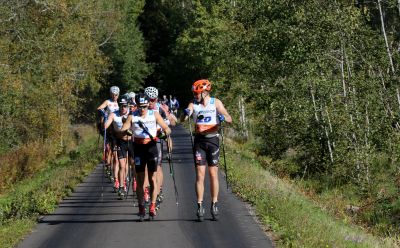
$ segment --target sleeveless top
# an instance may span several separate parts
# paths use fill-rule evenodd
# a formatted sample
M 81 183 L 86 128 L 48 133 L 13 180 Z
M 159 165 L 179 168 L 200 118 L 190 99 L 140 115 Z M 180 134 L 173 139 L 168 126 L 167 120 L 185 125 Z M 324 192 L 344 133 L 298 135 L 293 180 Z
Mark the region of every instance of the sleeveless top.
M 107 105 L 106 110 L 108 113 L 108 114 L 115 113 L 119 111 L 119 107 L 117 102 L 113 102 L 113 100 L 112 99 L 108 99 L 107 101 Z
M 204 106 L 196 101 L 193 102 L 193 110 L 194 108 L 193 116 L 195 124 L 195 129 L 196 133 L 202 135 L 211 134 L 215 134 L 218 132 L 219 128 L 217 118 L 217 112 L 215 102 L 216 102 L 215 98 L 210 98 L 209 102 L 208 102 L 207 106 Z M 202 116 L 202 118 L 198 117 Z
M 124 122 L 127 118 L 128 117 L 128 113 L 124 115 L 120 115 L 122 114 L 118 111 L 116 112 L 114 112 L 114 116 L 113 123 L 114 130 L 120 130 L 122 127 Z
M 157 135 L 157 126 L 156 119 L 154 114 L 154 110 L 146 110 L 148 111 L 145 117 L 143 119 L 140 115 L 139 111 L 135 111 L 133 114 L 132 119 L 134 142 L 140 144 L 146 144 L 152 141 L 149 134 L 139 125 L 139 122 L 143 123 L 143 126 L 148 128 L 147 129 L 148 131 L 154 139 Z
M 168 112 L 165 110 L 159 102 L 157 102 L 153 110 L 159 112 L 160 114 L 167 126 L 170 126 L 170 122 L 167 117 Z M 157 123 L 157 131 L 160 132 L 161 132 L 162 128 Z

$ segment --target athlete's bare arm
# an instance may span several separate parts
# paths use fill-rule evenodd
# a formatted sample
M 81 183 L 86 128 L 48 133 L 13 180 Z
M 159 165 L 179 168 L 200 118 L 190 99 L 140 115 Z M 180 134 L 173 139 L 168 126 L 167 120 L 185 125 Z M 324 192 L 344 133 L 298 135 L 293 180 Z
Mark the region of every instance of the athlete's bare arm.
M 225 121 L 229 123 L 232 123 L 232 119 L 231 117 L 225 108 L 222 102 L 218 99 L 216 99 L 216 108 L 218 113 L 224 115 L 225 117 Z
M 170 125 L 173 126 L 175 126 L 177 121 L 177 119 L 175 115 L 171 113 L 170 113 L 167 118 L 168 118 L 169 122 L 170 120 Z
M 104 109 L 106 107 L 107 107 L 108 100 L 105 100 L 97 109 L 97 110 Z
M 114 119 L 115 114 L 113 113 L 111 113 L 111 114 L 108 118 L 105 124 L 105 129 L 107 129 L 112 123 Z
M 193 104 L 194 103 L 190 102 L 187 108 L 187 110 L 188 108 L 190 112 L 189 115 L 182 115 L 181 118 L 181 122 L 184 121 L 186 121 L 193 112 Z
M 164 121 L 160 114 L 158 112 L 154 112 L 154 113 L 156 120 L 157 124 L 161 126 L 161 127 L 167 136 L 168 135 L 171 133 L 171 129 L 168 126 Z
M 132 121 L 132 117 L 133 119 L 132 115 L 129 115 L 125 122 L 124 123 L 120 131 L 121 132 L 123 132 L 127 130 L 131 127 Z

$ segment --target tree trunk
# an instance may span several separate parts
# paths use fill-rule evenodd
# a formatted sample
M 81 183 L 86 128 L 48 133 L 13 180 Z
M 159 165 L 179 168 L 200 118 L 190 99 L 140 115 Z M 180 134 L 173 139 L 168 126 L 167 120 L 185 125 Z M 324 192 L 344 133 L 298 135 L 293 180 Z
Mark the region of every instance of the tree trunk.
M 400 15 L 400 0 L 398 0 L 398 5 L 399 17 Z
M 343 90 L 343 95 L 346 99 L 347 95 L 346 84 L 345 80 L 344 67 L 344 53 L 343 44 L 342 46 L 342 50 L 340 64 L 341 78 Z
M 329 115 L 328 109 L 329 108 L 325 107 L 325 112 L 327 119 L 329 127 L 329 131 L 331 131 L 328 133 L 332 134 L 333 132 L 333 130 L 331 122 Z M 335 143 L 336 142 L 332 141 L 332 148 L 335 148 Z
M 333 163 L 334 162 L 333 157 L 333 151 L 330 138 L 328 131 L 328 129 L 325 124 L 325 121 L 323 113 L 321 111 L 321 115 L 322 121 L 324 123 L 321 124 L 324 130 L 327 141 L 328 148 L 331 162 Z M 326 113 L 328 113 L 326 109 L 326 107 L 325 106 Z M 328 120 L 329 120 L 329 118 L 327 115 Z M 323 108 L 321 105 L 321 109 Z M 331 121 L 329 121 L 327 121 L 329 122 Z
M 394 117 L 392 109 L 389 101 L 385 98 L 387 95 L 386 90 L 387 92 L 387 90 L 384 79 L 382 73 L 382 72 L 379 68 L 379 77 L 380 77 L 383 89 L 383 92 L 381 94 L 381 98 L 384 105 L 384 107 L 387 112 L 388 117 L 394 118 L 392 117 Z
M 399 107 L 399 113 L 400 111 L 400 95 L 399 88 L 397 88 L 396 91 L 397 99 Z M 395 128 L 398 130 L 400 130 L 400 125 L 398 121 L 398 118 L 396 118 Z M 397 115 L 396 117 L 398 117 Z
M 382 33 L 384 37 L 386 49 L 387 49 L 388 56 L 392 73 L 394 74 L 395 72 L 394 66 L 390 49 L 388 42 L 386 33 L 385 28 L 383 14 L 381 4 L 381 0 L 378 0 L 378 6 L 380 15 L 381 25 Z
M 314 95 L 313 90 L 311 86 L 311 83 L 310 85 L 310 91 L 312 99 L 314 110 L 314 115 L 317 122 L 319 122 L 318 111 L 317 112 L 317 107 Z
M 247 140 L 248 138 L 248 134 L 247 123 L 245 111 L 245 107 L 243 103 L 243 98 L 241 95 L 239 98 L 239 112 L 241 125 L 243 132 L 243 133 Z

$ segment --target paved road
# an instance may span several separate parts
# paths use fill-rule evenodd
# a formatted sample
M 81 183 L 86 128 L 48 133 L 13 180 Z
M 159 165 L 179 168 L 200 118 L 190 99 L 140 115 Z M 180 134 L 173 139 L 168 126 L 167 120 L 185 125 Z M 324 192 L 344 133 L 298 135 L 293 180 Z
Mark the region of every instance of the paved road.
M 52 248 L 71 247 L 105 247 L 109 248 L 120 247 L 157 247 L 161 248 L 194 247 L 272 247 L 272 243 L 254 220 L 244 203 L 231 193 L 227 192 L 224 179 L 220 176 L 220 221 L 212 221 L 209 211 L 210 205 L 210 197 L 208 187 L 205 197 L 206 218 L 204 222 L 197 222 L 196 213 L 197 208 L 194 187 L 195 179 L 191 149 L 190 137 L 183 127 L 177 126 L 173 131 L 174 147 L 173 158 L 175 169 L 175 175 L 179 196 L 179 206 L 176 205 L 172 178 L 169 175 L 169 168 L 167 164 L 164 165 L 165 182 L 164 189 L 166 197 L 155 220 L 142 222 L 138 222 L 138 208 L 134 206 L 134 198 L 131 194 L 127 200 L 117 200 L 116 194 L 112 192 L 111 184 L 106 182 L 101 198 L 102 186 L 102 169 L 101 164 L 77 187 L 72 195 L 64 199 L 54 213 L 45 216 L 30 235 L 17 246 L 21 248 L 46 247 Z

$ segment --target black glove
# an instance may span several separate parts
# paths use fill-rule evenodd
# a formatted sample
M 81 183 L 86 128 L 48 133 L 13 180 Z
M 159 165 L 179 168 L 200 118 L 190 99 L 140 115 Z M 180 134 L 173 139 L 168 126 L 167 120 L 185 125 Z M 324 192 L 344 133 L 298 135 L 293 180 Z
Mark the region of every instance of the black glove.
M 188 109 L 184 109 L 184 111 L 183 109 L 184 115 L 189 116 L 190 114 L 190 109 L 186 108 Z
M 107 114 L 104 109 L 100 109 L 98 110 L 99 116 L 106 117 L 107 115 Z
M 160 139 L 166 140 L 165 139 L 167 138 L 167 134 L 166 136 L 165 132 L 161 132 L 156 136 Z
M 132 130 L 128 129 L 126 131 L 126 135 L 131 136 L 133 135 Z

